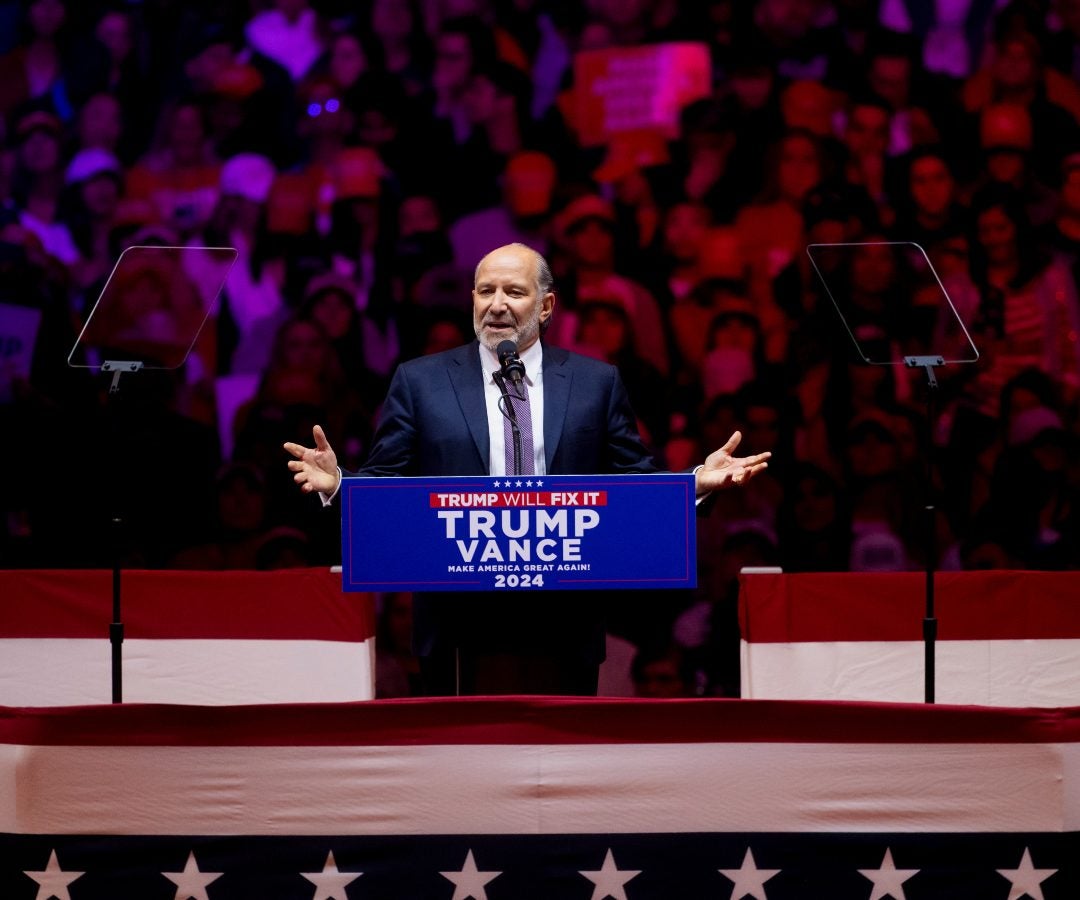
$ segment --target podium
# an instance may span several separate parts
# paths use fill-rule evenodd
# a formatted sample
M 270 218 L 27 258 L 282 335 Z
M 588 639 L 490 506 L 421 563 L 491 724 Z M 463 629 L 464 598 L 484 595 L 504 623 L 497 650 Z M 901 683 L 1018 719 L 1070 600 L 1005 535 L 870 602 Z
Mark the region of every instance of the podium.
M 344 591 L 413 591 L 414 595 L 414 639 L 427 692 L 434 694 L 530 694 L 587 696 L 595 694 L 603 644 L 603 593 L 635 589 L 679 589 L 696 587 L 696 506 L 693 474 L 659 474 L 582 476 L 348 477 L 341 483 L 343 586 Z
M 684 588 L 696 587 L 696 535 L 694 475 L 658 474 L 635 475 L 559 476 L 489 476 L 394 478 L 347 477 L 341 483 L 343 584 L 345 591 L 523 591 Z

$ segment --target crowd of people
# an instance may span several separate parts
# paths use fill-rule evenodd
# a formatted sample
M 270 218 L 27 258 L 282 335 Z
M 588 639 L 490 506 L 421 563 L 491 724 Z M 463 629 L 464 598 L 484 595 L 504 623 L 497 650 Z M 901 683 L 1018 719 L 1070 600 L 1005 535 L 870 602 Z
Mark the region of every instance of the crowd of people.
M 779 565 L 786 571 L 897 571 L 923 568 L 931 545 L 938 569 L 1074 569 L 1080 556 L 1080 2 L 849 0 L 585 0 L 425 0 L 81 3 L 0 1 L 0 418 L 17 455 L 3 495 L 0 565 L 234 569 L 333 564 L 341 557 L 337 519 L 292 486 L 280 446 L 324 424 L 347 470 L 361 466 L 395 364 L 470 341 L 473 266 L 489 249 L 518 240 L 545 254 L 555 274 L 557 306 L 545 340 L 617 365 L 655 459 L 679 471 L 741 429 L 744 452 L 774 451 L 770 469 L 743 490 L 723 494 L 699 525 L 699 589 L 691 595 L 627 595 L 610 614 L 613 655 L 633 647 L 635 690 L 646 695 L 738 694 L 737 572 L 744 565 Z M 127 247 L 236 247 L 238 258 L 185 366 L 127 376 L 116 395 L 75 341 Z M 711 61 L 711 90 L 681 108 L 673 132 L 613 130 L 601 144 L 585 139 L 579 53 L 673 42 L 704 43 Z M 382 606 L 383 695 L 409 692 L 408 597 L 387 597 Z M 929 404 L 926 372 L 902 359 L 943 353 Z M 923 509 L 931 498 L 938 509 L 931 542 Z M 152 277 L 129 276 L 144 293 Z

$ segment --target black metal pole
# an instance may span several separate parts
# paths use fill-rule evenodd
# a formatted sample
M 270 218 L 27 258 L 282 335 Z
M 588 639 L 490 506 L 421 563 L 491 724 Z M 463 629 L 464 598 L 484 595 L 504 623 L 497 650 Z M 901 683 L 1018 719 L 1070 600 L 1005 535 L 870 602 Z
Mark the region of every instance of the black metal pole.
M 923 622 L 925 683 L 924 688 L 925 702 L 932 705 L 935 701 L 937 621 L 935 615 L 935 570 L 937 549 L 933 446 L 934 395 L 937 388 L 937 381 L 932 368 L 928 366 L 927 371 L 929 376 L 927 387 L 926 418 L 924 433 L 926 464 L 926 531 L 925 562 L 926 572 L 925 595 L 925 617 Z
M 112 620 L 109 626 L 109 638 L 111 649 L 111 703 L 118 704 L 123 703 L 122 673 L 122 646 L 124 639 L 121 602 L 122 564 L 124 549 L 123 518 L 117 510 L 111 518 L 111 530 L 113 551 L 112 592 Z M 122 374 L 140 372 L 143 368 L 143 362 L 109 360 L 102 364 L 102 372 L 112 375 L 107 395 L 107 405 L 113 447 L 121 447 L 124 436 L 121 432 L 120 422 L 121 414 L 120 381 Z M 114 498 L 118 508 L 122 502 L 118 494 Z
M 924 656 L 924 698 L 926 703 L 935 703 L 937 621 L 935 615 L 935 571 L 937 551 L 933 440 L 934 399 L 938 386 L 935 368 L 946 364 L 942 356 L 908 356 L 903 359 L 907 368 L 922 368 L 927 375 L 926 414 L 923 431 L 924 437 L 926 512 L 925 555 L 925 610 L 923 622 Z
M 117 515 L 112 518 L 112 526 L 114 546 L 112 588 L 112 621 L 109 627 L 109 636 L 111 647 L 111 688 L 112 704 L 122 704 L 122 645 L 124 638 L 124 628 L 121 613 L 122 519 Z

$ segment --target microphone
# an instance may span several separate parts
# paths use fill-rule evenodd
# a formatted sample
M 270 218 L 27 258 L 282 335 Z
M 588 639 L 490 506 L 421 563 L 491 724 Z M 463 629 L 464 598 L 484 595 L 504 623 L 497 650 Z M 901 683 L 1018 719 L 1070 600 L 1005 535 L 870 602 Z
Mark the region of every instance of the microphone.
M 504 378 L 509 378 L 519 390 L 525 373 L 524 365 L 518 356 L 517 343 L 508 339 L 499 343 L 496 351 Z

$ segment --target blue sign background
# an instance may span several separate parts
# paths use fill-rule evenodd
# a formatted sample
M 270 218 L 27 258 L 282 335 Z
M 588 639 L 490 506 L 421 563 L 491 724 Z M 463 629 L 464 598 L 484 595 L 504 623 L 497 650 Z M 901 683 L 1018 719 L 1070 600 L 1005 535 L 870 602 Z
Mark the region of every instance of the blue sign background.
M 691 588 L 696 586 L 696 533 L 694 476 L 685 474 L 550 476 L 507 479 L 501 476 L 422 478 L 346 478 L 341 485 L 343 585 L 345 591 L 446 591 Z M 555 492 L 564 495 L 562 504 L 460 507 L 431 505 L 433 494 L 464 494 L 525 495 L 532 499 Z M 566 515 L 568 543 L 548 529 L 537 532 L 537 511 L 553 516 L 561 509 Z M 493 540 L 478 532 L 474 540 L 469 533 L 469 516 L 476 511 L 494 513 Z M 521 526 L 523 512 L 529 513 L 529 531 L 515 539 L 502 533 L 502 512 L 506 511 L 511 531 Z M 448 522 L 438 516 L 439 511 L 464 513 L 454 521 L 455 537 L 448 537 Z M 607 504 L 579 504 L 586 492 L 604 492 Z M 529 542 L 530 559 L 515 558 L 510 544 Z M 575 512 L 585 511 L 580 537 L 574 536 Z M 579 505 L 566 505 L 566 495 L 577 493 Z M 472 549 L 470 561 L 462 557 Z

